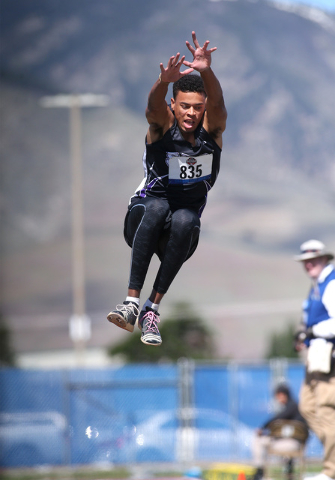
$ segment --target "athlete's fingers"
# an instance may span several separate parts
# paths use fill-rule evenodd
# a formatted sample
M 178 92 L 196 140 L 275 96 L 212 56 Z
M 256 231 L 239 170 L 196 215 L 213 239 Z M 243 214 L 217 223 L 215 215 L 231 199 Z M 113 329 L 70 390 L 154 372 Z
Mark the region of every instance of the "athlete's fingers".
M 171 66 L 169 67 L 173 66 L 173 62 L 175 58 L 175 56 L 171 56 L 173 57 L 170 57 L 168 64 L 168 67 Z
M 180 72 L 180 75 L 183 76 L 193 72 L 195 70 L 192 68 L 190 68 L 182 72 Z
M 180 59 L 175 65 L 175 67 L 179 67 L 183 64 L 185 57 L 185 55 L 183 55 Z
M 192 54 L 193 56 L 195 52 L 195 48 L 187 41 L 186 40 L 186 45 L 188 49 L 189 49 Z
M 177 66 L 179 59 L 180 55 L 179 51 L 176 55 L 173 63 L 174 63 L 174 66 Z M 173 66 L 173 64 L 171 65 Z
M 192 31 L 192 36 L 193 42 L 196 48 L 200 48 L 200 46 L 196 37 L 195 31 Z

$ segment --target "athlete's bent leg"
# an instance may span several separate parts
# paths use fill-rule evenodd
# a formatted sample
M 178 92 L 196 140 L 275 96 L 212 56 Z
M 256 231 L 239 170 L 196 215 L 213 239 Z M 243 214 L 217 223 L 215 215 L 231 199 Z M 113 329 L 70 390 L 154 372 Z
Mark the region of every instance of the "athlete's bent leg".
M 163 253 L 161 257 L 161 265 L 154 284 L 154 291 L 160 294 L 165 294 L 183 264 L 194 252 L 198 242 L 200 231 L 200 220 L 198 215 L 194 210 L 188 209 L 178 209 L 171 215 L 171 225 L 169 231 L 169 236 Z
M 108 314 L 107 319 L 119 327 L 132 332 L 135 324 L 139 316 L 139 301 L 140 294 L 147 272 L 152 257 L 157 247 L 158 241 L 161 236 L 166 220 L 170 213 L 168 202 L 163 199 L 146 198 L 139 199 L 132 203 L 126 215 L 124 233 L 126 241 L 132 248 L 131 267 L 128 289 L 128 295 L 125 301 Z
M 200 228 L 200 221 L 197 213 L 192 210 L 186 209 L 179 209 L 171 215 L 169 228 L 160 239 L 159 247 L 156 251 L 161 261 L 161 265 L 155 281 L 154 287 L 148 300 L 143 306 L 138 318 L 138 325 L 142 332 L 141 337 L 141 341 L 148 345 L 159 345 L 163 342 L 158 328 L 159 318 L 158 310 L 160 302 L 183 263 L 191 256 L 197 246 Z
M 156 250 L 159 239 L 162 234 L 167 218 L 170 212 L 169 204 L 166 200 L 151 197 L 147 197 L 137 201 L 130 207 L 125 224 L 125 235 L 128 245 L 129 243 L 132 247 L 130 275 L 128 289 L 138 291 L 142 289 L 151 259 Z

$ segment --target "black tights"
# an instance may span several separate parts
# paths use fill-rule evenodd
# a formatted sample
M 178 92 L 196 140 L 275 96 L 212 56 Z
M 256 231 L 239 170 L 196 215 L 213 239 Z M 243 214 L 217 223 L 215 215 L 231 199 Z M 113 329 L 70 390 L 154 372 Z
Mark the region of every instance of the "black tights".
M 130 206 L 125 221 L 124 234 L 128 245 L 132 247 L 131 264 L 129 284 L 129 289 L 140 290 L 142 289 L 152 256 L 156 252 L 161 262 L 154 284 L 154 290 L 161 294 L 165 294 L 183 264 L 194 252 L 197 246 L 200 232 L 200 220 L 195 210 L 184 208 L 171 212 L 168 200 L 150 197 L 136 199 Z

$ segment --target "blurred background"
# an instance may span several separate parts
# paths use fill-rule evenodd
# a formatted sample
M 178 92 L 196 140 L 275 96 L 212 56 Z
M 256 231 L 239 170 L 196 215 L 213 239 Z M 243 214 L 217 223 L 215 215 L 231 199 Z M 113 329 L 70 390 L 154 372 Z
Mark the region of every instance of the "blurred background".
M 1 0 L 1 297 L 1 326 L 2 364 L 26 370 L 1 370 L 4 375 L 32 374 L 30 369 L 110 368 L 112 378 L 125 362 L 175 362 L 181 355 L 224 364 L 238 363 L 264 365 L 270 377 L 262 383 L 269 396 L 274 379 L 284 376 L 273 372 L 269 357 L 292 357 L 291 339 L 309 283 L 300 265 L 292 260 L 304 240 L 317 237 L 335 252 L 335 107 L 334 6 L 332 0 L 296 1 L 237 0 L 233 1 L 162 0 L 72 0 L 68 2 L 53 0 Z M 159 64 L 178 52 L 190 56 L 185 44 L 194 29 L 201 44 L 209 38 L 211 47 L 216 46 L 212 66 L 222 86 L 228 112 L 227 130 L 224 134 L 221 172 L 203 216 L 201 238 L 196 254 L 183 266 L 161 307 L 161 318 L 173 325 L 186 318 L 191 321 L 188 351 L 149 353 L 137 338 L 107 323 L 106 314 L 125 299 L 131 251 L 123 240 L 123 222 L 129 198 L 143 177 L 142 156 L 147 125 L 144 114 L 148 93 L 159 73 Z M 11 403 L 21 378 L 3 380 L 7 394 L 2 411 L 20 412 L 24 405 Z M 143 301 L 150 293 L 157 266 L 154 258 L 143 292 Z M 55 369 L 52 374 L 39 372 L 60 388 Z M 141 420 L 119 418 L 121 425 L 134 425 Z M 33 411 L 47 410 L 29 399 Z M 302 359 L 294 359 L 298 366 L 302 368 Z M 32 387 L 27 379 L 25 394 Z

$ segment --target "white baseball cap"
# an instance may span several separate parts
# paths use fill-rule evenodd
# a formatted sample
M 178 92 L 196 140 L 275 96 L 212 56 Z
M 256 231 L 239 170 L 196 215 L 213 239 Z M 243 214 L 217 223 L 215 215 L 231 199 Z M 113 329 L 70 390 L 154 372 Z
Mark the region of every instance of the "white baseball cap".
M 328 252 L 324 244 L 320 241 L 312 239 L 305 242 L 300 246 L 300 255 L 297 255 L 293 258 L 297 261 L 302 261 L 306 260 L 325 256 L 331 261 L 334 257 L 333 253 Z

